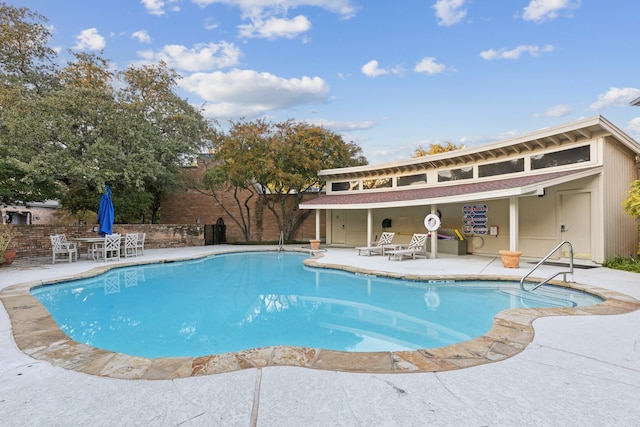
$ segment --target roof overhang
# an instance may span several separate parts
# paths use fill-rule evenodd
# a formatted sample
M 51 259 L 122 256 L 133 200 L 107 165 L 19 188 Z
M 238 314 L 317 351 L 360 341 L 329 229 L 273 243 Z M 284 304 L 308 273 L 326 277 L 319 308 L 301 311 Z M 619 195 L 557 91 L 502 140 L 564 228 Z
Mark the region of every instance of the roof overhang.
M 436 186 L 413 189 L 389 191 L 373 191 L 334 195 L 324 195 L 300 204 L 300 209 L 366 209 L 387 208 L 467 202 L 544 194 L 546 188 L 583 178 L 600 174 L 602 170 L 601 166 L 574 170 L 567 170 L 541 174 L 494 179 L 462 184 L 456 183 L 448 183 Z
M 516 155 L 570 144 L 574 145 L 582 142 L 586 143 L 597 138 L 613 137 L 637 155 L 640 155 L 640 145 L 634 140 L 602 116 L 596 116 L 556 127 L 543 129 L 535 132 L 481 146 L 471 147 L 453 151 L 395 162 L 335 169 L 327 169 L 319 171 L 318 176 L 324 180 L 349 180 L 369 177 L 416 173 L 440 168 L 459 167 L 476 163 L 510 158 Z

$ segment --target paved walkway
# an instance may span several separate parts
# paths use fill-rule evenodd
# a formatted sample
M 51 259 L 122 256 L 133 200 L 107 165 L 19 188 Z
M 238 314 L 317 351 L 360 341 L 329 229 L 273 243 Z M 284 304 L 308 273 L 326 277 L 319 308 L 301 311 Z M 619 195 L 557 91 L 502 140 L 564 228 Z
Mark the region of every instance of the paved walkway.
M 167 426 L 289 426 L 342 425 L 346 426 L 501 425 L 590 425 L 633 426 L 640 416 L 640 310 L 623 315 L 547 317 L 534 321 L 535 337 L 525 350 L 506 360 L 474 367 L 443 372 L 400 374 L 349 373 L 294 367 L 272 367 L 249 369 L 214 375 L 155 381 L 105 378 L 64 369 L 26 355 L 16 347 L 7 313 L 0 308 L 0 424 L 15 426 L 27 425 L 92 426 L 140 425 Z M 380 257 L 358 257 L 353 249 L 330 248 L 319 262 L 400 274 L 521 276 L 529 266 L 523 262 L 518 270 L 503 268 L 499 259 L 473 256 L 453 257 L 442 256 L 436 260 L 389 261 Z M 0 269 L 0 289 L 19 283 L 53 279 L 87 272 L 101 264 L 88 261 L 51 265 L 46 260 L 17 260 L 12 267 Z M 581 284 L 605 288 L 640 299 L 640 275 L 601 268 L 575 270 L 574 279 Z M 187 258 L 237 247 L 207 247 L 146 251 L 143 261 Z M 545 277 L 558 268 L 544 266 L 539 275 Z

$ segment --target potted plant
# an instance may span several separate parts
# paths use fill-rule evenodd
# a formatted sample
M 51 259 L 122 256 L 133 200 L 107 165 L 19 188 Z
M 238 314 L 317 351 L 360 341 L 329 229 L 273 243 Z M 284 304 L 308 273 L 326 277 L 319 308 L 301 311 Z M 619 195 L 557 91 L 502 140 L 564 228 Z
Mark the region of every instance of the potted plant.
M 15 258 L 16 254 L 15 250 L 8 249 L 13 237 L 12 231 L 10 227 L 6 225 L 0 225 L 0 265 L 10 265 Z
M 499 254 L 501 255 L 502 262 L 504 267 L 509 268 L 519 268 L 519 264 L 522 253 L 521 251 L 499 250 Z

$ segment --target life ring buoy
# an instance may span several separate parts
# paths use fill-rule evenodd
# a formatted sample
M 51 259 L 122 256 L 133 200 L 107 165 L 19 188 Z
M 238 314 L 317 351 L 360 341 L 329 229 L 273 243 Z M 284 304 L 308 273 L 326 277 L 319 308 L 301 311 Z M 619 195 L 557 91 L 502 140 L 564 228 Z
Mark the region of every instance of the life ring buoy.
M 441 224 L 441 220 L 440 219 L 437 215 L 433 214 L 430 214 L 426 216 L 424 220 L 424 224 L 427 230 L 431 232 L 434 231 L 438 230 Z

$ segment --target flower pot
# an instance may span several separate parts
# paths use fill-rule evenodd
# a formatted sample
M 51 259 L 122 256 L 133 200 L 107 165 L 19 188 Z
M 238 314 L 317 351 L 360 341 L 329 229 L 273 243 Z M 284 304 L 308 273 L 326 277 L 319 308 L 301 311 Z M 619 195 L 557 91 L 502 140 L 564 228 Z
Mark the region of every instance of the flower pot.
M 321 241 L 319 240 L 310 240 L 311 249 L 314 250 L 318 250 L 320 249 L 320 245 Z
M 500 250 L 499 253 L 501 256 L 502 262 L 504 267 L 509 268 L 519 268 L 519 263 L 522 252 L 520 251 Z
M 17 253 L 16 250 L 12 249 L 7 249 L 4 253 L 2 257 L 4 260 L 0 265 L 6 266 L 11 265 L 15 258 Z

